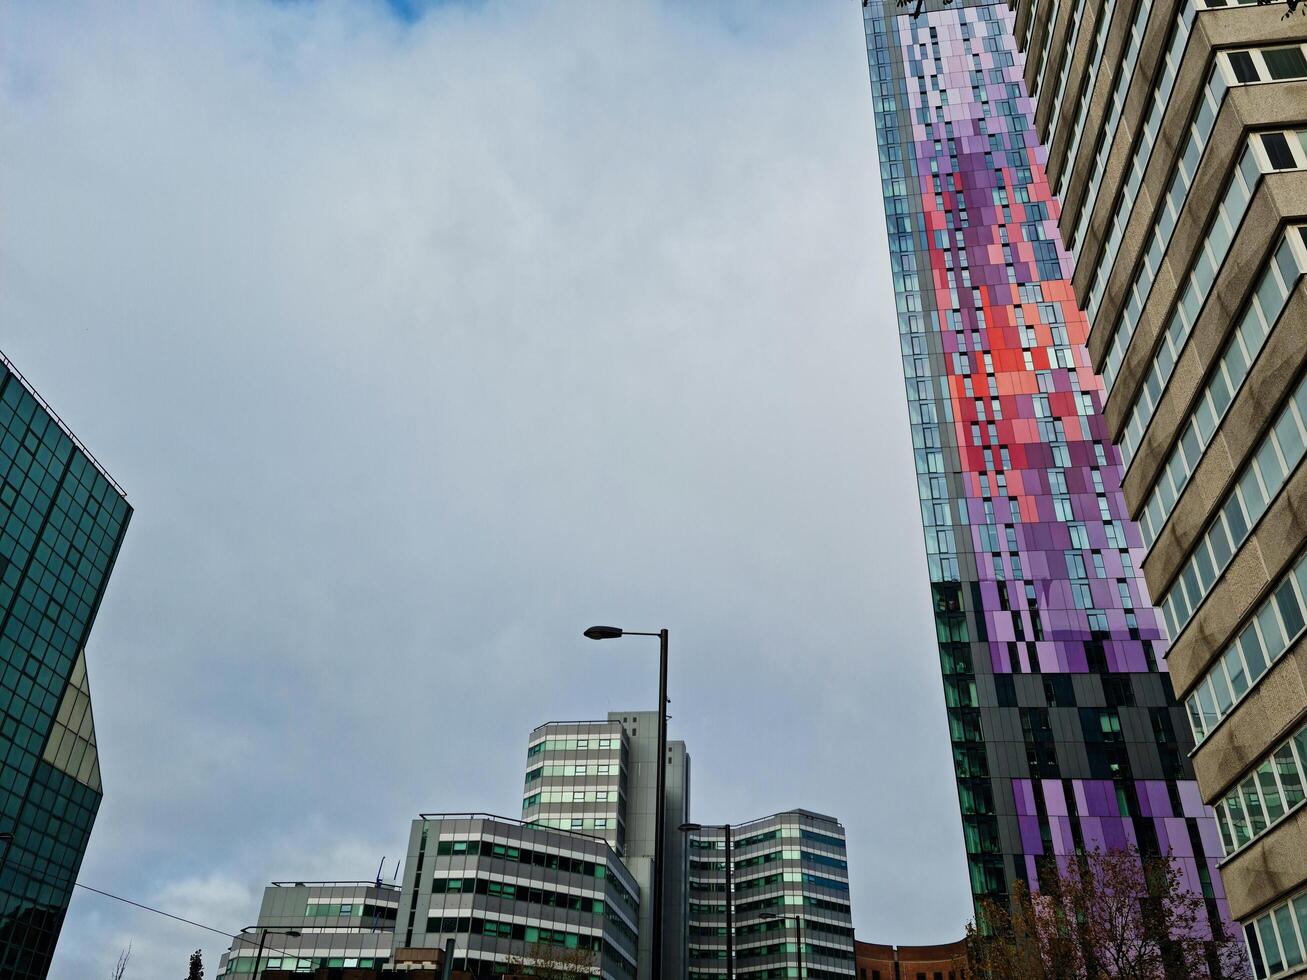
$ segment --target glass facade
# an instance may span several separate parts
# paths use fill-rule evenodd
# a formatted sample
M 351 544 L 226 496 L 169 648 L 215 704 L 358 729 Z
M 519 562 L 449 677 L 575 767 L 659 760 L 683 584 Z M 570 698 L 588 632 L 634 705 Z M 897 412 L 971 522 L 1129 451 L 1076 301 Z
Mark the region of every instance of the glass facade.
M 856 969 L 844 827 L 835 818 L 803 810 L 793 810 L 732 826 L 729 846 L 725 827 L 704 826 L 689 836 L 689 980 L 729 980 L 727 954 L 727 902 L 731 903 L 734 929 L 736 975 L 759 979 L 804 976 L 832 980 L 856 977 Z M 727 881 L 727 862 L 731 865 L 730 890 Z
M 1144 551 L 1121 495 L 1122 466 L 1101 414 L 1103 391 L 1084 346 L 1089 327 L 1070 286 L 1071 262 L 1057 235 L 1059 205 L 1048 185 L 1007 4 L 931 1 L 918 18 L 893 3 L 870 0 L 864 14 L 900 339 L 940 656 L 973 895 L 1002 899 L 1017 878 L 1035 885 L 1059 858 L 1088 850 L 1131 845 L 1178 859 L 1189 887 L 1205 897 L 1212 921 L 1229 920 L 1216 865 L 1222 850 L 1211 811 L 1202 804 L 1189 766 L 1190 730 L 1165 678 L 1166 633 L 1139 571 Z
M 12 834 L 12 841 L 0 841 L 0 975 L 15 980 L 45 977 L 102 795 L 84 648 L 131 514 L 122 492 L 3 357 L 0 358 L 0 629 L 0 833 Z

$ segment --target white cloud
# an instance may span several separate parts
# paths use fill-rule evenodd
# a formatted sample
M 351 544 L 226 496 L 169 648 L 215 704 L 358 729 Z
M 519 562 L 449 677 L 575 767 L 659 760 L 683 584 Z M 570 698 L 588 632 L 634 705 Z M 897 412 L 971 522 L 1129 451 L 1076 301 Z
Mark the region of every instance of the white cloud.
M 696 818 L 739 820 L 797 804 L 837 813 L 850 829 L 856 923 L 868 939 L 903 942 L 956 939 L 969 910 L 908 445 L 857 5 L 509 4 L 439 7 L 407 27 L 370 2 L 21 3 L 0 11 L 0 291 L 4 347 L 127 487 L 137 511 L 88 653 L 107 795 L 82 876 L 90 884 L 195 908 L 225 929 L 249 925 L 260 886 L 272 878 L 371 877 L 382 853 L 397 854 L 418 810 L 515 808 L 525 734 L 538 722 L 649 704 L 650 664 L 639 647 L 586 644 L 578 631 L 595 620 L 673 629 L 672 724 L 694 753 Z M 55 978 L 100 976 L 130 935 L 135 978 L 180 975 L 196 944 L 216 966 L 219 943 L 79 893 L 56 958 Z

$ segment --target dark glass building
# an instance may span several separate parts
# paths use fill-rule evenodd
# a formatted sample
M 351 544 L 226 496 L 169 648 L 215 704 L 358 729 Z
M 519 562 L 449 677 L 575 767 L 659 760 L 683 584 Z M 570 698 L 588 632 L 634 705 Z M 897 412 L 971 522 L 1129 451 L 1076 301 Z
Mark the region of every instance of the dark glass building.
M 0 976 L 13 980 L 45 978 L 102 795 L 84 649 L 132 511 L 121 490 L 11 365 L 0 355 L 0 726 L 0 835 L 0 884 Z
M 973 895 L 1004 899 L 1018 878 L 1035 885 L 1071 854 L 1130 845 L 1178 858 L 1190 888 L 1205 897 L 1213 923 L 1229 917 L 1216 866 L 1222 852 L 1216 825 L 1192 778 L 1190 729 L 1165 676 L 1166 631 L 1143 580 L 1143 541 L 1122 497 L 1122 462 L 1103 417 L 1103 388 L 1085 348 L 1089 326 L 1069 282 L 1071 263 L 1058 234 L 1059 203 L 1049 187 L 1008 3 L 926 0 L 920 14 L 891 0 L 867 0 L 864 15 L 900 338 L 941 665 Z

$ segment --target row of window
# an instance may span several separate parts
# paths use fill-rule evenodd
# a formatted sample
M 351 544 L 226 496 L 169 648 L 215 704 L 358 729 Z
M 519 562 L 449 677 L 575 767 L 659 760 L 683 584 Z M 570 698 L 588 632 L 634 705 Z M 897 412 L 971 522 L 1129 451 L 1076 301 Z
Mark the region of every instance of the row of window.
M 1072 23 L 1069 42 L 1065 45 L 1059 70 L 1057 86 L 1054 96 L 1052 114 L 1046 131 L 1051 137 L 1043 142 L 1049 143 L 1061 116 L 1062 106 L 1071 63 L 1078 44 L 1078 40 L 1084 23 L 1085 4 L 1076 3 L 1071 11 Z M 1100 11 L 1100 21 L 1104 12 Z
M 1307 441 L 1307 379 L 1303 379 L 1284 407 L 1271 430 L 1265 435 L 1222 504 L 1219 512 L 1200 539 L 1160 604 L 1173 640 L 1178 637 L 1214 583 L 1302 458 Z
M 1168 383 L 1175 365 L 1207 300 L 1223 262 L 1261 176 L 1261 171 L 1254 146 L 1250 141 L 1231 176 L 1214 217 L 1195 255 L 1195 260 L 1186 277 L 1159 343 L 1151 358 L 1147 372 L 1131 404 L 1123 442 L 1126 462 L 1131 457 Z
M 1132 150 L 1131 160 L 1123 186 L 1119 189 L 1114 202 L 1112 226 L 1095 261 L 1086 310 L 1091 324 L 1095 319 L 1106 285 L 1109 258 L 1114 258 L 1148 164 L 1170 95 L 1174 85 L 1196 13 L 1191 4 L 1182 4 L 1168 37 L 1166 52 L 1159 67 L 1157 79 L 1151 88 L 1151 103 Z M 1073 241 L 1079 243 L 1097 198 L 1086 197 Z M 1130 76 L 1133 72 L 1133 61 L 1128 71 L 1124 71 L 1113 101 L 1119 105 L 1125 102 L 1123 84 L 1128 88 Z M 1102 165 L 1096 163 L 1094 184 L 1096 192 L 1111 144 L 1106 142 L 1100 149 Z M 1145 19 L 1153 4 L 1141 4 L 1139 16 Z M 1112 384 L 1105 378 L 1109 392 Z
M 531 769 L 526 774 L 525 781 L 527 785 L 544 777 L 564 777 L 597 775 L 602 776 L 619 775 L 623 769 L 618 763 L 579 763 L 541 766 Z
M 1036 86 L 1031 95 L 1037 95 L 1042 81 L 1049 52 L 1053 45 L 1050 35 L 1057 21 L 1060 8 L 1060 0 L 1054 0 L 1046 22 L 1046 30 L 1038 55 L 1038 66 L 1035 74 Z M 938 64 L 942 59 L 938 58 L 935 59 Z M 1077 2 L 1076 7 L 1082 6 Z M 1071 60 L 1067 56 L 1064 60 Z
M 369 920 L 396 921 L 398 909 L 392 906 L 380 906 L 372 903 L 308 902 L 305 914 L 306 918 L 335 917 L 359 917 Z
M 1261 174 L 1276 169 L 1298 169 L 1307 163 L 1307 156 L 1301 165 L 1290 155 L 1287 167 L 1277 168 L 1271 162 L 1271 154 L 1288 145 L 1280 132 L 1250 140 L 1231 179 L 1221 204 L 1186 281 L 1187 287 L 1171 316 L 1161 344 L 1153 356 L 1148 374 L 1129 411 L 1122 442 L 1123 457 L 1128 464 L 1144 433 L 1173 369 L 1206 300 Z
M 1111 340 L 1102 373 L 1105 385 L 1111 390 L 1126 351 L 1135 333 L 1144 305 L 1161 268 L 1162 261 L 1198 169 L 1228 86 L 1220 66 L 1214 66 L 1201 93 L 1198 105 L 1188 128 L 1188 138 L 1177 159 L 1174 176 L 1163 196 L 1134 279 L 1110 336 Z
M 1165 464 L 1161 469 L 1140 516 L 1139 525 L 1146 546 L 1151 547 L 1204 454 L 1212 436 L 1247 376 L 1269 333 L 1279 318 L 1295 285 L 1307 266 L 1307 226 L 1289 231 L 1258 281 L 1242 317 L 1216 361 L 1216 366 L 1195 403 L 1193 410 Z
M 1296 970 L 1304 964 L 1307 947 L 1307 891 L 1269 910 L 1243 927 L 1256 980 L 1273 980 Z
M 598 830 L 604 831 L 623 828 L 621 822 L 611 817 L 554 817 L 543 815 L 531 819 L 529 823 L 534 826 L 548 827 L 565 830 L 581 831 Z
M 755 959 L 779 955 L 793 955 L 799 950 L 798 944 L 792 941 L 782 941 L 739 946 L 737 953 L 737 960 Z M 805 958 L 824 956 L 839 959 L 850 957 L 851 948 L 820 946 L 813 942 L 805 941 L 802 948 Z M 690 955 L 696 959 L 726 958 L 725 947 L 701 946 L 690 944 Z
M 538 792 L 525 797 L 522 805 L 524 809 L 544 804 L 555 804 L 573 802 L 616 802 L 618 798 L 617 790 L 572 790 L 550 790 Z
M 842 870 L 847 870 L 847 861 L 827 855 L 796 849 L 788 849 L 763 853 L 733 862 L 733 869 L 741 870 L 786 860 L 807 861 L 832 867 Z M 726 860 L 707 861 L 699 860 L 690 860 L 689 865 L 692 870 L 726 870 Z
M 741 849 L 760 843 L 781 838 L 798 838 L 842 850 L 846 847 L 843 839 L 791 825 L 787 825 L 768 831 L 733 839 L 733 849 Z
M 1307 775 L 1307 728 L 1303 728 L 1280 746 L 1237 786 L 1215 805 L 1215 809 L 1224 851 L 1228 857 L 1269 830 L 1304 801 L 1304 779 Z
M 606 906 L 603 900 L 581 895 L 536 887 L 529 884 L 520 884 L 473 877 L 459 878 L 437 878 L 432 881 L 432 894 L 473 894 L 556 908 L 603 915 Z
M 603 863 L 483 840 L 439 840 L 436 852 L 438 856 L 451 856 L 464 855 L 496 858 L 528 865 L 601 879 L 607 877 L 607 869 Z
M 547 751 L 617 750 L 623 744 L 621 738 L 549 738 L 528 747 L 528 759 Z
M 1208 670 L 1185 702 L 1196 745 L 1201 744 L 1298 637 L 1307 621 L 1307 555 L 1281 580 L 1251 618 L 1246 626 Z
M 1259 48 L 1222 52 L 1221 62 L 1241 85 L 1307 78 L 1307 58 L 1303 44 L 1284 47 Z
M 389 957 L 299 957 L 269 956 L 265 954 L 259 964 L 260 973 L 273 970 L 304 973 L 311 973 L 320 968 L 380 968 L 389 963 Z M 255 956 L 252 950 L 248 955 L 234 955 L 229 959 L 224 972 L 218 975 L 217 980 L 241 974 L 253 974 Z
M 797 906 L 829 912 L 847 919 L 852 914 L 848 902 L 842 902 L 808 894 L 787 894 L 734 903 L 734 907 L 737 913 L 743 915 L 755 912 L 772 910 L 785 906 Z
M 1128 463 L 1164 388 L 1216 276 L 1263 171 L 1302 169 L 1307 160 L 1298 158 L 1303 149 L 1280 133 L 1267 133 L 1248 142 L 1229 187 L 1188 278 L 1188 286 L 1167 327 L 1165 340 L 1154 356 L 1148 375 L 1132 406 L 1122 447 Z M 1300 46 L 1221 53 L 1213 70 L 1208 92 L 1232 85 L 1248 85 L 1258 81 L 1307 76 L 1307 63 Z M 1134 331 L 1149 285 L 1161 263 L 1162 252 L 1156 239 L 1142 262 L 1131 301 L 1119 319 L 1103 371 L 1103 381 L 1110 391 Z M 1209 98 L 1199 109 L 1199 119 L 1210 113 Z M 1184 153 L 1198 157 L 1202 147 L 1194 148 L 1192 142 Z M 1273 64 L 1273 77 L 1259 77 L 1259 72 L 1272 71 L 1264 66 Z M 1171 188 L 1175 192 L 1181 176 L 1177 174 Z M 1169 212 L 1163 204 L 1163 217 Z
M 1089 48 L 1087 61 L 1090 67 L 1079 88 L 1074 113 L 1074 123 L 1071 129 L 1055 193 L 1061 198 L 1072 170 L 1083 133 L 1091 95 L 1097 82 L 1099 70 L 1105 59 L 1098 56 L 1102 52 L 1108 30 L 1116 9 L 1116 0 L 1106 0 L 1098 16 L 1096 31 Z M 1114 107 L 1112 111 L 1119 112 L 1119 107 Z M 1050 126 L 1050 136 L 1055 130 Z M 1133 37 L 1129 41 L 1138 44 Z
M 792 882 L 845 892 L 849 890 L 848 882 L 799 871 L 784 871 L 736 882 L 734 886 L 737 893 L 756 889 L 783 882 Z
M 427 932 L 437 934 L 453 934 L 480 935 L 522 941 L 531 944 L 554 945 L 566 948 L 599 951 L 603 946 L 601 937 L 533 926 L 478 917 L 430 916 L 427 922 Z

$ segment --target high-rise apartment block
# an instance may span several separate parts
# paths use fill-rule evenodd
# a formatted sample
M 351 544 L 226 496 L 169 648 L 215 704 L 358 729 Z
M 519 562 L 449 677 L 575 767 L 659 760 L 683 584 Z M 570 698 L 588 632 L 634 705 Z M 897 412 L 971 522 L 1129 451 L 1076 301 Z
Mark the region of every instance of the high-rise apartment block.
M 976 897 L 1005 898 L 1018 878 L 1035 885 L 1064 857 L 1087 850 L 1131 845 L 1178 859 L 1190 888 L 1205 898 L 1212 927 L 1220 928 L 1228 909 L 1217 871 L 1222 849 L 1214 818 L 1200 796 L 1190 765 L 1191 731 L 1166 675 L 1167 633 L 1144 581 L 1145 544 L 1121 490 L 1123 471 L 1087 347 L 1089 325 L 1072 288 L 1073 263 L 1058 234 L 1059 204 L 1048 182 L 1023 75 L 1057 79 L 1062 66 L 1045 43 L 1031 44 L 1031 64 L 1022 60 L 1008 4 L 976 0 L 927 0 L 920 14 L 891 0 L 867 0 L 864 13 L 901 349 L 945 694 L 972 889 Z M 1063 19 L 1087 14 L 1093 3 L 1042 0 Z M 1105 60 L 1095 55 L 1084 63 L 1100 70 Z
M 1254 4 L 1226 0 L 1068 3 L 1063 0 L 1019 0 L 1015 14 L 1016 33 L 1030 53 L 1025 73 L 1040 134 L 1049 147 L 1047 173 L 1062 202 L 1058 225 L 1070 252 L 1071 282 L 1089 324 L 1088 349 L 1105 385 L 1104 421 L 1123 458 L 1124 504 L 1141 531 L 1141 569 L 1171 637 L 1166 666 L 1197 746 L 1192 762 L 1203 800 L 1216 809 L 1223 858 L 1220 868 L 1233 917 L 1241 921 L 1258 978 L 1307 973 L 1307 815 L 1302 808 L 1307 766 L 1307 656 L 1301 640 L 1307 615 L 1307 476 L 1299 467 L 1307 440 L 1307 289 L 1307 18 L 1290 15 L 1284 3 Z
M 725 827 L 705 826 L 689 835 L 689 980 L 728 980 L 727 959 L 728 902 L 734 927 L 736 976 L 747 977 L 856 977 L 856 971 L 844 827 L 834 818 L 798 808 L 730 827 L 729 848 Z M 731 887 L 726 883 L 729 863 Z
M 131 515 L 122 491 L 9 362 L 0 354 L 0 662 L 0 834 L 9 835 L 0 844 L 0 975 L 15 980 L 45 978 L 103 793 L 86 665 L 86 644 Z
M 321 967 L 336 969 L 360 967 L 376 970 L 391 962 L 400 897 L 400 887 L 382 882 L 362 881 L 321 881 L 313 882 L 274 882 L 265 889 L 255 925 L 242 932 L 218 963 L 217 980 L 254 976 L 257 962 L 259 972 L 268 971 L 304 972 Z

